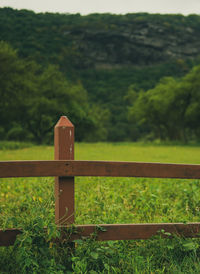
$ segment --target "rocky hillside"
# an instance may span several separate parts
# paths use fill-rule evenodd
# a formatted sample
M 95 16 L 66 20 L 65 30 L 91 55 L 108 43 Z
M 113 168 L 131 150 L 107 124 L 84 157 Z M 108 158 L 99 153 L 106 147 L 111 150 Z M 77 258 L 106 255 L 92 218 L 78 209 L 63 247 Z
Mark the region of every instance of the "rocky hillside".
M 98 68 L 116 68 L 123 65 L 150 65 L 176 59 L 196 58 L 200 52 L 200 16 L 192 15 L 186 17 L 181 15 L 172 15 L 132 14 L 122 15 L 100 14 L 93 14 L 86 16 L 63 14 L 36 14 L 30 11 L 23 10 L 19 11 L 8 8 L 0 9 L 0 39 L 8 41 L 20 50 L 20 54 L 26 57 L 31 55 L 46 62 L 49 61 L 57 63 L 64 69 L 67 63 L 76 68 L 82 68 L 94 66 Z
M 151 16 L 147 15 L 141 20 L 139 16 L 132 20 L 128 20 L 125 22 L 116 21 L 114 26 L 106 29 L 91 29 L 90 26 L 77 32 L 72 30 L 70 33 L 77 43 L 78 51 L 90 61 L 90 63 L 94 64 L 98 67 L 105 67 L 124 65 L 148 65 L 167 61 L 170 59 L 181 59 L 194 58 L 200 54 L 200 20 L 199 23 L 199 28 L 193 27 L 188 19 L 184 17 L 180 17 L 180 21 L 184 21 L 183 25 L 179 25 L 173 24 L 173 16 L 168 18 L 157 17 L 162 20 L 155 22 L 151 22 Z M 172 18 L 172 22 L 168 20 Z

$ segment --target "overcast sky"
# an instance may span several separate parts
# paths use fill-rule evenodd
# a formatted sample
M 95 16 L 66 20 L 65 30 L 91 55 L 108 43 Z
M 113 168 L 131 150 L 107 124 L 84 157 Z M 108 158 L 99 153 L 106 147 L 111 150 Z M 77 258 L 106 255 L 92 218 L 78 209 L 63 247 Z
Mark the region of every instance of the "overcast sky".
M 11 7 L 17 9 L 27 9 L 32 10 L 36 12 L 46 12 L 73 13 L 79 13 L 83 14 L 96 13 L 101 13 L 106 12 L 119 14 L 140 12 L 159 13 L 179 13 L 187 15 L 193 13 L 200 14 L 200 0 L 47 0 L 0 0 L 0 7 Z

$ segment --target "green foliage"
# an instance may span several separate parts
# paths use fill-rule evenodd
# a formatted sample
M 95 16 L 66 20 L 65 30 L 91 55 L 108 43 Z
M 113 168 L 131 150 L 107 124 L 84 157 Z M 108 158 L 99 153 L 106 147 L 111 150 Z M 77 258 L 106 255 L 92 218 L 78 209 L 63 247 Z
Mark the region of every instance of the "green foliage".
M 10 47 L 6 42 L 0 42 L 0 63 L 1 67 L 0 80 L 0 94 L 1 98 L 0 105 L 0 112 L 1 128 L 0 135 L 2 139 L 15 140 L 21 141 L 22 140 L 34 141 L 38 143 L 47 143 L 53 140 L 53 127 L 55 123 L 61 115 L 67 115 L 77 126 L 77 140 L 83 140 L 88 137 L 87 134 L 88 130 L 92 134 L 98 121 L 98 116 L 94 117 L 90 110 L 90 106 L 88 102 L 87 93 L 80 83 L 75 84 L 71 84 L 55 66 L 51 65 L 45 68 L 32 61 L 23 60 L 18 57 L 17 52 Z M 103 125 L 98 125 L 98 129 L 100 136 Z
M 78 14 L 58 14 L 44 13 L 37 14 L 31 11 L 23 10 L 14 10 L 10 8 L 0 8 L 0 40 L 5 41 L 0 43 L 0 97 L 0 139 L 33 141 L 39 143 L 48 143 L 52 138 L 52 127 L 60 115 L 68 115 L 77 128 L 76 135 L 78 141 L 126 141 L 144 139 L 151 140 L 155 138 L 184 140 L 199 138 L 200 134 L 199 129 L 196 125 L 199 117 L 197 100 L 191 103 L 185 114 L 184 123 L 180 124 L 180 107 L 175 111 L 177 105 L 169 109 L 171 121 L 164 121 L 168 125 L 163 125 L 163 116 L 158 123 L 148 120 L 150 124 L 136 120 L 131 113 L 132 127 L 129 123 L 128 115 L 130 104 L 127 100 L 129 86 L 134 86 L 137 92 L 141 89 L 145 91 L 156 88 L 158 93 L 160 79 L 164 77 L 183 77 L 195 65 L 200 63 L 198 46 L 200 34 L 199 29 L 200 15 L 166 15 L 142 13 L 121 15 L 101 14 L 92 14 L 85 16 Z M 174 125 L 178 121 L 177 133 L 174 133 Z
M 127 107 L 131 104 L 126 99 L 128 94 L 128 90 L 133 84 L 137 92 L 141 89 L 145 91 L 154 87 L 162 76 L 171 76 L 175 75 L 180 76 L 184 75 L 185 71 L 177 62 L 171 62 L 162 64 L 145 67 L 140 67 L 128 66 L 120 68 L 90 70 L 85 69 L 84 71 L 80 70 L 80 77 L 85 88 L 87 89 L 90 100 L 98 104 L 100 108 L 106 108 L 110 113 L 108 121 L 104 126 L 107 131 L 107 140 L 114 141 L 132 140 L 134 141 L 144 136 L 144 130 L 146 133 L 146 129 L 140 128 L 139 130 L 138 124 L 132 125 L 130 127 L 127 117 Z
M 2 254 L 0 261 L 0 268 L 1 272 L 6 273 L 42 273 L 64 273 L 65 270 L 69 270 L 71 267 L 71 250 L 66 246 L 58 245 L 55 240 L 60 237 L 60 233 L 55 224 L 51 223 L 47 221 L 40 217 L 36 217 L 35 219 L 31 219 L 23 225 L 23 233 L 18 236 L 13 247 L 10 247 L 7 251 L 4 247 L 0 252 L 4 251 L 4 255 Z M 8 259 L 11 255 L 15 261 L 15 268 L 13 268 Z M 46 228 L 43 227 L 46 225 Z
M 198 123 L 200 115 L 198 104 L 200 97 L 200 66 L 196 66 L 185 76 L 181 79 L 177 80 L 171 77 L 169 78 L 164 78 L 153 88 L 144 93 L 143 91 L 139 92 L 137 97 L 132 98 L 132 105 L 129 110 L 129 119 L 134 123 L 139 123 L 140 126 L 148 127 L 149 132 L 153 134 L 153 138 L 157 138 L 163 140 L 178 140 L 185 141 L 193 139 L 199 139 L 200 128 Z M 129 92 L 129 97 L 133 96 L 131 92 Z

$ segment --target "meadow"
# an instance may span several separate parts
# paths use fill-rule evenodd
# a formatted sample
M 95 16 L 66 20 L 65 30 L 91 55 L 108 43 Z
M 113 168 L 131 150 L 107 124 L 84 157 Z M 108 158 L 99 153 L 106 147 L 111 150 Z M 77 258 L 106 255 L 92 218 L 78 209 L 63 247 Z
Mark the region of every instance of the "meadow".
M 92 239 L 86 239 L 76 240 L 76 249 L 71 249 L 66 241 L 58 245 L 52 239 L 59 233 L 56 229 L 54 222 L 54 178 L 13 178 L 13 179 L 0 179 L 0 228 L 7 228 L 15 227 L 24 229 L 24 233 L 19 237 L 13 247 L 0 247 L 0 273 L 137 273 L 200 273 L 200 241 L 196 239 L 182 239 L 175 237 L 164 239 L 159 235 L 149 240 L 96 242 Z M 76 224 L 127 223 L 174 222 L 198 222 L 200 217 L 200 180 L 159 179 L 137 178 L 111 178 L 89 177 L 83 178 L 76 177 L 75 182 L 75 216 Z M 200 146 L 165 145 L 136 143 L 75 143 L 75 159 L 81 160 L 143 161 L 148 162 L 181 163 L 200 164 Z M 31 146 L 18 149 L 0 149 L 0 160 L 50 160 L 54 158 L 53 146 Z M 43 231 L 44 225 L 49 229 L 47 235 Z

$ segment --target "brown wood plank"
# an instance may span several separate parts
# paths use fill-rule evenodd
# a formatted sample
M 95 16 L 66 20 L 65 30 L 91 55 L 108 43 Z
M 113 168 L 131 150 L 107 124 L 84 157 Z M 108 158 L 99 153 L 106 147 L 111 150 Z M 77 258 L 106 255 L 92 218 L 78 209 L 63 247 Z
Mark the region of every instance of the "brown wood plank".
M 181 223 L 158 223 L 156 224 L 112 224 L 90 225 L 77 225 L 72 228 L 68 226 L 69 227 L 62 227 L 62 240 L 72 241 L 77 239 L 81 239 L 81 237 L 89 237 L 96 235 L 94 238 L 99 241 L 118 240 L 125 240 L 148 239 L 153 236 L 157 235 L 159 231 L 163 230 L 172 234 L 175 234 L 182 237 L 189 237 L 191 238 L 200 237 L 200 223 L 189 223 L 185 224 Z M 20 230 L 14 229 L 10 229 L 5 231 L 0 230 L 0 246 L 6 246 L 11 245 L 15 242 L 16 237 L 20 232 Z M 71 229 L 74 233 L 69 232 Z M 100 231 L 104 229 L 106 231 Z
M 11 177 L 37 177 L 56 176 L 66 176 L 67 172 L 66 167 L 67 164 L 66 161 L 8 161 L 6 162 L 0 162 L 0 178 Z
M 61 224 L 63 225 L 67 223 L 69 224 L 74 223 L 74 177 L 56 177 L 55 180 L 55 218 L 56 224 Z M 54 140 L 55 160 L 74 160 L 74 128 L 73 124 L 69 121 L 67 117 L 62 116 L 56 125 L 54 131 Z M 64 170 L 67 168 L 65 164 Z
M 193 238 L 194 237 L 200 237 L 199 233 L 200 231 L 200 223 L 190 223 L 186 224 L 180 223 L 162 223 L 158 224 L 114 224 L 92 225 L 77 225 L 75 231 L 77 232 L 71 235 L 71 240 L 80 239 L 80 236 L 88 237 L 94 233 L 97 235 L 96 240 L 100 241 L 115 240 L 123 240 L 144 239 L 148 239 L 156 235 L 159 231 L 163 230 L 172 234 L 175 234 L 179 236 L 189 237 Z M 100 231 L 103 229 L 104 231 Z
M 19 235 L 21 232 L 21 230 L 17 229 L 8 229 L 6 230 L 0 230 L 0 246 L 8 246 L 13 245 L 16 239 L 17 235 Z
M 84 176 L 125 177 L 138 177 L 161 178 L 173 178 L 196 179 L 200 179 L 200 165 L 176 164 L 151 163 L 131 162 L 118 162 L 96 161 L 66 161 L 62 160 L 60 161 L 22 161 L 0 162 L 0 178 L 7 177 L 29 177 L 52 176 L 68 177 L 79 176 Z
M 68 176 L 101 176 L 108 177 L 106 176 L 119 177 L 136 177 L 169 178 L 175 178 L 196 179 L 200 179 L 200 165 L 176 164 L 151 163 L 133 162 L 116 162 L 94 161 L 76 161 L 68 163 L 67 172 Z

